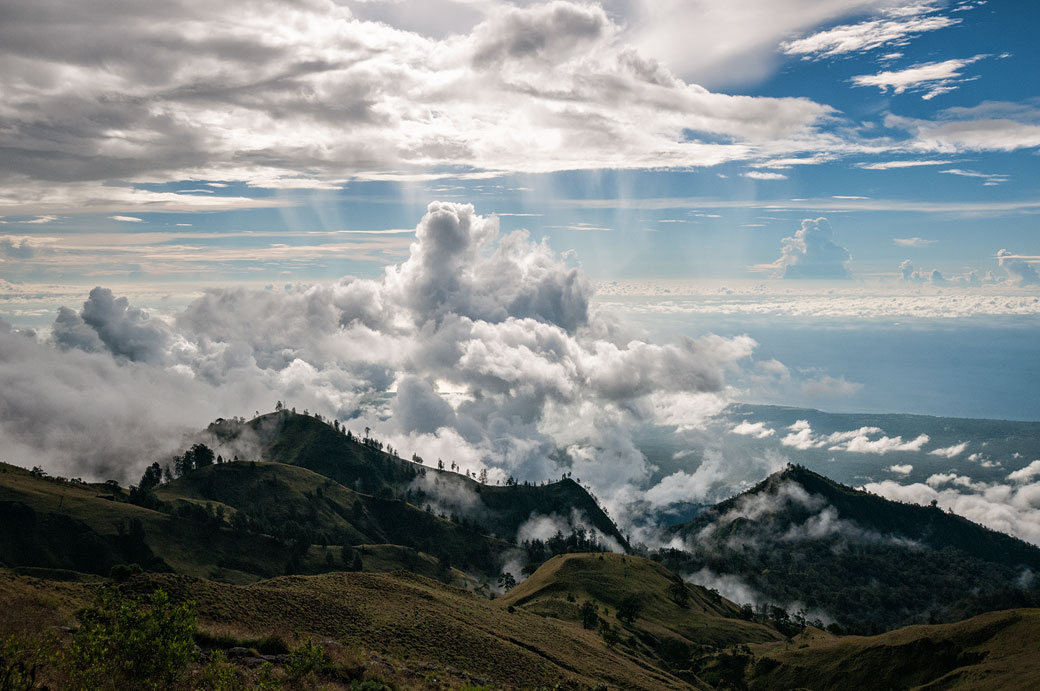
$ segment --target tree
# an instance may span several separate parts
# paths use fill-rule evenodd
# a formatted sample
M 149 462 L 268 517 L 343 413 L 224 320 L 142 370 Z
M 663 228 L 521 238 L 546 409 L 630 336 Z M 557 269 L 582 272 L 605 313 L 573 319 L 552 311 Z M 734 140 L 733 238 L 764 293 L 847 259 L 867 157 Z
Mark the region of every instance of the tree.
M 675 603 L 684 608 L 688 606 L 689 598 L 689 594 L 685 584 L 682 580 L 677 578 L 669 585 L 669 592 L 672 599 Z
M 503 591 L 508 592 L 517 585 L 515 578 L 511 572 L 502 572 L 498 578 L 498 585 Z
M 642 598 L 637 593 L 630 593 L 623 598 L 618 606 L 617 613 L 618 619 L 631 625 L 641 612 L 644 606 Z
M 599 620 L 598 612 L 595 603 L 590 600 L 585 600 L 580 609 L 580 613 L 583 627 L 586 629 L 591 630 L 595 628 Z
M 478 477 L 478 482 L 481 484 L 487 484 L 488 478 L 488 471 L 486 467 L 485 467 L 480 470 Z
M 139 489 L 144 490 L 151 490 L 162 482 L 163 472 L 159 464 L 156 462 L 146 468 L 138 485 Z

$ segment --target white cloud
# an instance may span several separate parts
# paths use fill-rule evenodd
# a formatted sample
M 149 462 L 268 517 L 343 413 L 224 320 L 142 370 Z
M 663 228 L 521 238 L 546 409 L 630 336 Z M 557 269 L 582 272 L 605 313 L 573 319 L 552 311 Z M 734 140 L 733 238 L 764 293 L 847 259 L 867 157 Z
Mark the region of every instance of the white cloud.
M 917 452 L 930 440 L 928 435 L 922 434 L 911 440 L 904 441 L 901 436 L 889 437 L 878 427 L 864 427 L 854 430 L 824 434 L 815 434 L 807 420 L 799 420 L 788 428 L 789 434 L 781 439 L 781 444 L 801 450 L 817 448 L 825 448 L 829 450 L 882 455 L 892 452 Z
M 742 176 L 748 178 L 758 180 L 784 180 L 788 178 L 788 176 L 780 173 L 776 173 L 753 170 L 743 173 Z
M 921 238 L 919 237 L 913 237 L 909 238 L 894 238 L 892 242 L 898 246 L 917 248 L 926 247 L 935 244 L 935 240 Z
M 136 223 L 140 223 L 144 221 L 140 218 L 131 216 L 118 215 L 109 216 L 109 219 L 121 222 Z
M 859 163 L 856 167 L 868 170 L 881 170 L 898 169 L 929 166 L 947 165 L 953 162 L 949 160 L 896 160 L 892 161 L 884 161 L 869 163 Z
M 1035 460 L 1025 467 L 1007 474 L 1008 479 L 1014 482 L 1027 482 L 1040 475 L 1040 460 Z
M 734 434 L 745 436 L 750 436 L 761 439 L 775 435 L 775 430 L 766 426 L 764 422 L 751 422 L 747 420 L 743 420 L 729 431 Z
M 931 455 L 938 456 L 950 459 L 962 454 L 968 448 L 968 442 L 964 442 L 947 447 L 937 448 L 927 452 Z
M 913 470 L 913 464 L 896 464 L 888 467 L 887 470 L 891 472 L 896 474 L 905 476 L 910 474 Z
M 953 59 L 940 62 L 921 63 L 905 69 L 896 71 L 885 71 L 872 75 L 855 75 L 851 80 L 855 86 L 876 86 L 884 93 L 891 89 L 896 95 L 909 91 L 924 91 L 922 99 L 929 100 L 939 95 L 955 90 L 959 84 L 966 80 L 962 72 L 963 68 L 986 57 L 986 54 L 964 59 Z
M 985 102 L 978 106 L 970 108 L 950 108 L 942 111 L 935 120 L 924 120 L 891 115 L 885 117 L 885 126 L 905 130 L 915 137 L 908 145 L 913 150 L 951 154 L 966 151 L 1009 151 L 1040 146 L 1040 110 L 1030 105 L 1001 102 Z
M 1019 286 L 1033 286 L 1040 285 L 1040 274 L 1034 264 L 1040 261 L 1040 257 L 1025 257 L 1013 254 L 1004 248 L 997 252 L 998 263 L 1007 273 L 1010 280 Z
M 929 4 L 913 4 L 904 7 L 910 11 L 886 18 L 880 18 L 853 24 L 843 25 L 815 33 L 807 37 L 782 43 L 781 48 L 785 54 L 800 56 L 806 59 L 817 59 L 873 50 L 888 45 L 903 45 L 910 39 L 919 34 L 945 28 L 959 23 L 963 20 L 930 13 L 936 8 Z M 895 53 L 885 57 L 893 59 L 902 55 Z
M 992 174 L 982 173 L 970 170 L 960 169 L 957 168 L 938 171 L 939 173 L 974 178 L 984 179 L 986 185 L 994 186 L 1007 181 L 1010 177 L 1005 174 Z
M 772 266 L 777 274 L 787 279 L 842 279 L 850 277 L 848 265 L 852 257 L 845 248 L 838 245 L 833 241 L 833 234 L 829 221 L 825 218 L 803 219 L 800 229 L 791 237 L 783 238 L 781 256 Z
M 1035 545 L 1040 545 L 1040 483 L 1021 485 L 1016 487 L 1000 484 L 989 484 L 977 482 L 956 475 L 952 477 L 937 474 L 930 477 L 931 484 L 919 483 L 903 485 L 891 480 L 866 484 L 863 489 L 888 499 L 926 505 L 934 501 L 940 509 L 948 509 L 959 515 L 998 531 L 1018 537 Z M 953 485 L 942 489 L 943 484 Z

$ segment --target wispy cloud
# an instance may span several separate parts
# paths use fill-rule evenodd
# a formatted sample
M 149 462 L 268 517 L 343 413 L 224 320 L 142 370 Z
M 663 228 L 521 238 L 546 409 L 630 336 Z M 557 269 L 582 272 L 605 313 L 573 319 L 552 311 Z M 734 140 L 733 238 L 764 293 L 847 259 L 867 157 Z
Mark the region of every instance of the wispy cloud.
M 994 186 L 1007 181 L 1011 176 L 1004 174 L 989 174 L 970 170 L 953 168 L 955 169 L 939 170 L 938 173 L 954 175 L 962 177 L 976 178 L 985 180 L 985 185 L 990 186 Z
M 938 62 L 921 63 L 902 70 L 892 71 L 883 71 L 873 75 L 860 75 L 852 77 L 851 81 L 856 86 L 876 86 L 884 93 L 890 89 L 897 95 L 908 91 L 917 92 L 923 91 L 922 99 L 928 100 L 945 93 L 955 90 L 959 84 L 973 78 L 965 77 L 962 72 L 963 68 L 988 56 L 983 53 L 970 58 L 949 60 Z
M 929 3 L 918 3 L 888 12 L 891 16 L 857 23 L 838 26 L 803 38 L 782 43 L 781 50 L 788 55 L 800 56 L 804 59 L 818 59 L 868 51 L 885 46 L 906 44 L 910 39 L 919 34 L 944 28 L 960 23 L 962 19 L 933 14 L 935 6 Z
M 935 240 L 920 238 L 922 237 L 911 237 L 909 238 L 894 238 L 893 242 L 896 246 L 915 248 L 920 248 L 929 246 L 935 243 Z
M 120 222 L 135 223 L 140 223 L 144 220 L 138 217 L 120 215 L 109 216 L 110 219 Z
M 884 161 L 868 163 L 857 163 L 856 167 L 867 170 L 883 170 L 945 165 L 951 164 L 953 161 L 944 159 L 930 160 L 902 160 Z

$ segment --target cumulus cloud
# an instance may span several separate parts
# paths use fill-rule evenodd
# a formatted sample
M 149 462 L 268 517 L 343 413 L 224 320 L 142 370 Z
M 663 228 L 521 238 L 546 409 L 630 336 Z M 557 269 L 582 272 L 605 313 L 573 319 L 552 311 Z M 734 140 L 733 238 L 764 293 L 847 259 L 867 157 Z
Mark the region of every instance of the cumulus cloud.
M 118 357 L 124 357 L 134 361 L 160 363 L 165 360 L 172 336 L 165 324 L 149 318 L 148 314 L 140 309 L 132 308 L 125 297 L 115 298 L 111 290 L 99 287 L 92 289 L 81 311 L 77 313 L 62 307 L 52 329 L 53 339 L 58 346 L 65 348 L 77 348 L 90 352 L 105 350 Z
M 646 342 L 588 307 L 593 289 L 579 271 L 522 231 L 501 235 L 495 218 L 479 216 L 470 205 L 433 202 L 419 224 L 407 258 L 375 280 L 345 278 L 330 284 L 289 287 L 285 290 L 210 289 L 178 313 L 161 317 L 147 314 L 105 288 L 95 288 L 79 310 L 61 308 L 51 330 L 51 344 L 22 339 L 19 349 L 3 352 L 9 375 L 28 373 L 62 395 L 39 399 L 22 383 L 0 380 L 0 409 L 12 423 L 3 426 L 0 450 L 11 460 L 89 476 L 122 464 L 124 479 L 133 477 L 156 452 L 177 443 L 184 425 L 201 427 L 213 418 L 267 409 L 279 399 L 346 421 L 356 430 L 368 426 L 400 452 L 457 462 L 464 471 L 488 468 L 490 477 L 542 480 L 570 470 L 590 484 L 607 504 L 634 497 L 650 475 L 650 464 L 631 440 L 637 425 L 698 425 L 722 411 L 727 402 L 726 379 L 755 348 L 753 339 L 709 336 L 663 344 Z M 108 459 L 103 467 L 83 453 L 86 463 L 76 466 L 73 446 L 49 441 L 51 419 L 72 430 L 90 426 L 101 411 L 93 399 L 109 395 L 104 373 L 82 382 L 71 373 L 85 362 L 110 374 L 125 404 L 114 411 L 104 428 L 106 438 L 119 439 L 121 420 L 136 428 L 125 433 L 138 451 L 128 455 L 122 445 L 84 437 Z M 141 422 L 150 406 L 161 398 L 156 417 L 168 408 L 176 410 L 167 424 Z M 131 383 L 143 380 L 140 397 Z
M 938 456 L 950 459 L 962 454 L 968 448 L 968 442 L 963 442 L 947 447 L 934 449 L 928 452 L 931 455 Z
M 787 428 L 789 433 L 780 440 L 782 445 L 802 450 L 817 448 L 825 448 L 829 450 L 882 455 L 892 452 L 918 451 L 931 440 L 928 435 L 922 434 L 913 439 L 904 441 L 901 436 L 888 437 L 880 427 L 864 427 L 854 430 L 822 434 L 814 433 L 808 420 L 798 420 Z
M 888 466 L 887 470 L 893 473 L 900 475 L 909 475 L 913 470 L 913 464 L 896 464 L 894 465 Z
M 781 257 L 772 265 L 780 276 L 787 279 L 846 279 L 851 277 L 848 267 L 851 257 L 847 249 L 836 244 L 833 240 L 833 232 L 827 219 L 822 217 L 815 219 L 804 219 L 799 230 L 791 237 L 782 239 Z
M 1040 475 L 1040 460 L 1035 460 L 1025 467 L 1013 472 L 1009 473 L 1008 479 L 1014 482 L 1027 482 Z
M 729 431 L 734 434 L 746 436 L 750 436 L 761 439 L 775 435 L 775 430 L 766 426 L 764 422 L 751 422 L 747 420 L 743 420 Z
M 1001 249 L 997 252 L 998 263 L 1007 273 L 1009 280 L 1020 286 L 1029 286 L 1040 285 L 1040 274 L 1035 267 L 1034 263 L 1040 262 L 1040 257 L 1016 255 L 1005 249 Z

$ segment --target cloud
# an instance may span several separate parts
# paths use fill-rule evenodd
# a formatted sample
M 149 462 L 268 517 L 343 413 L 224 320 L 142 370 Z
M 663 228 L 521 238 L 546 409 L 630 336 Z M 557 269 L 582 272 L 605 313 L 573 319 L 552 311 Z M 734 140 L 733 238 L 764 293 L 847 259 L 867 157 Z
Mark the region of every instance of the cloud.
M 742 173 L 742 176 L 748 178 L 758 180 L 782 180 L 789 179 L 787 175 L 779 173 L 758 171 L 756 170 Z
M 782 239 L 781 257 L 772 265 L 780 276 L 787 279 L 846 279 L 852 277 L 847 267 L 852 258 L 847 250 L 833 242 L 833 232 L 827 218 L 803 219 L 800 229 L 793 236 Z
M 220 180 L 256 189 L 336 189 L 352 179 L 411 180 L 453 176 L 611 168 L 686 168 L 768 156 L 774 158 L 819 148 L 812 136 L 835 115 L 834 109 L 806 98 L 772 98 L 718 93 L 676 77 L 667 67 L 630 44 L 637 37 L 595 4 L 560 0 L 524 6 L 488 5 L 475 26 L 458 26 L 438 38 L 361 19 L 333 0 L 292 3 L 260 0 L 236 8 L 193 0 L 171 5 L 140 3 L 83 14 L 75 1 L 57 0 L 44 13 L 32 0 L 17 0 L 0 33 L 10 64 L 0 74 L 5 103 L 0 203 L 8 209 L 93 209 L 118 214 L 148 205 L 149 210 L 233 208 L 285 204 L 286 200 L 152 191 L 141 183 Z M 53 21 L 58 15 L 74 17 L 71 23 Z M 70 81 L 81 86 L 73 91 L 59 86 Z
M 815 33 L 806 37 L 781 43 L 781 50 L 787 54 L 815 60 L 868 51 L 891 45 L 903 45 L 915 36 L 958 24 L 963 20 L 931 13 L 936 9 L 930 4 L 908 5 L 911 11 L 886 18 L 879 18 L 852 24 L 843 25 Z
M 151 362 L 160 364 L 165 360 L 172 337 L 166 325 L 151 319 L 145 311 L 130 307 L 127 298 L 115 298 L 110 289 L 98 287 L 92 290 L 82 309 L 78 314 L 66 308 L 62 308 L 52 330 L 52 336 L 56 344 L 63 348 L 77 348 L 91 353 L 106 350 L 114 356 L 123 357 L 136 362 Z
M 144 466 L 181 442 L 185 427 L 200 428 L 214 418 L 269 409 L 277 399 L 364 427 L 403 453 L 454 461 L 473 473 L 486 466 L 492 477 L 543 480 L 567 471 L 585 479 L 614 512 L 640 494 L 652 468 L 632 439 L 632 430 L 643 425 L 702 425 L 728 403 L 727 379 L 755 349 L 752 338 L 708 336 L 662 344 L 647 342 L 589 307 L 592 287 L 580 271 L 522 230 L 501 235 L 496 218 L 477 215 L 471 205 L 433 202 L 418 225 L 407 258 L 373 281 L 347 277 L 329 284 L 289 286 L 286 290 L 210 289 L 176 314 L 151 316 L 105 288 L 94 288 L 80 310 L 61 308 L 51 330 L 51 344 L 21 338 L 19 349 L 3 349 L 4 374 L 0 374 L 0 404 L 11 423 L 0 425 L 0 453 L 13 462 L 38 463 L 51 470 L 88 476 L 113 474 L 132 481 Z M 100 408 L 111 396 L 121 401 L 109 418 Z M 36 396 L 29 382 L 36 381 L 54 395 Z M 61 431 L 67 428 L 80 434 L 78 442 Z M 82 432 L 94 426 L 105 438 Z
M 938 456 L 950 459 L 962 454 L 968 448 L 968 442 L 963 442 L 947 447 L 934 449 L 928 452 L 931 455 Z
M 893 161 L 885 161 L 869 163 L 858 163 L 856 167 L 867 170 L 884 170 L 944 165 L 952 163 L 950 160 L 897 160 Z
M 809 379 L 802 383 L 800 388 L 803 394 L 816 397 L 821 396 L 828 397 L 852 395 L 862 388 L 862 384 L 848 381 L 843 377 L 836 378 L 828 375 L 820 377 Z
M 1000 249 L 997 254 L 998 263 L 1007 273 L 1009 280 L 1020 286 L 1031 286 L 1040 285 L 1040 275 L 1034 265 L 1035 258 L 1026 258 L 1012 253 L 1005 249 Z
M 1027 482 L 1040 475 L 1040 460 L 1035 460 L 1027 466 L 1016 471 L 1009 473 L 1008 479 L 1014 482 Z
M 914 483 L 906 486 L 890 480 L 866 484 L 863 489 L 888 499 L 925 505 L 935 501 L 938 507 L 952 512 L 995 530 L 1018 537 L 1035 545 L 1040 545 L 1040 483 L 1018 485 L 990 484 L 975 482 L 961 476 L 936 474 L 930 477 L 931 483 Z
M 913 470 L 913 464 L 904 464 L 900 465 L 898 464 L 896 465 L 892 465 L 887 468 L 887 470 L 893 473 L 905 476 L 910 474 Z
M 878 427 L 862 427 L 858 429 L 827 434 L 815 434 L 807 420 L 799 420 L 788 427 L 789 433 L 780 440 L 782 445 L 802 450 L 817 448 L 826 448 L 832 451 L 838 451 L 882 455 L 892 452 L 917 452 L 930 441 L 929 435 L 922 434 L 913 439 L 904 441 L 901 436 L 889 437 Z
M 939 95 L 956 90 L 959 84 L 967 81 L 962 72 L 963 68 L 988 56 L 983 54 L 964 59 L 954 59 L 938 62 L 921 63 L 905 69 L 896 71 L 885 71 L 872 75 L 860 75 L 852 77 L 851 81 L 856 86 L 877 86 L 884 94 L 890 89 L 896 94 L 924 91 L 923 100 L 929 100 Z
M 19 236 L 5 235 L 0 237 L 0 262 L 3 258 L 14 259 L 28 259 L 34 257 L 42 243 L 40 239 L 28 236 Z
M 921 238 L 919 237 L 912 237 L 910 238 L 894 238 L 893 243 L 898 246 L 905 247 L 920 248 L 929 246 L 935 244 L 935 240 Z
M 916 119 L 893 115 L 885 116 L 886 127 L 908 131 L 914 138 L 907 144 L 911 150 L 949 154 L 968 151 L 1009 151 L 1040 146 L 1040 109 L 1028 104 L 997 102 L 986 102 L 971 108 L 950 108 L 940 112 L 934 120 Z
M 977 178 L 984 179 L 987 186 L 994 186 L 1007 181 L 1010 177 L 1005 174 L 994 174 L 980 173 L 975 171 L 960 169 L 946 169 L 937 172 L 944 174 L 949 174 L 964 177 Z
M 140 218 L 131 216 L 115 215 L 109 217 L 110 219 L 121 222 L 136 223 L 140 223 L 144 221 Z
M 743 420 L 729 431 L 734 434 L 745 436 L 751 436 L 761 439 L 775 435 L 775 430 L 766 426 L 764 422 L 751 422 L 747 420 Z

